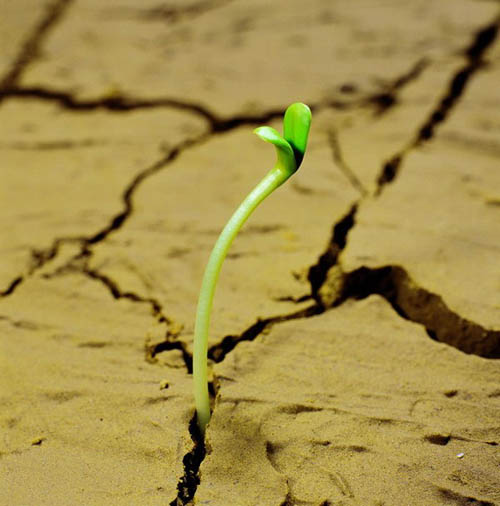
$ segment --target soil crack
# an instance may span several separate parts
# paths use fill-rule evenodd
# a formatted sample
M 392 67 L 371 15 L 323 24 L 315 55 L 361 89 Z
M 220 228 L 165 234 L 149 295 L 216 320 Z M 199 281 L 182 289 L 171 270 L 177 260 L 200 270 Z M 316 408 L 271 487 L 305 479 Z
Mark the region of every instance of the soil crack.
M 190 352 L 186 343 L 175 339 L 179 334 L 168 332 L 164 341 L 151 345 L 146 344 L 146 360 L 149 362 L 155 362 L 157 354 L 167 351 L 176 350 L 180 351 L 188 374 L 192 374 L 193 370 L 193 358 L 191 352 Z
M 365 197 L 369 194 L 363 184 L 353 171 L 348 165 L 343 156 L 338 138 L 338 132 L 332 127 L 328 132 L 328 140 L 332 153 L 335 164 L 339 167 L 354 188 L 360 193 L 361 197 Z
M 189 430 L 193 443 L 193 449 L 185 455 L 183 459 L 184 469 L 184 474 L 180 479 L 177 486 L 178 492 L 177 497 L 168 504 L 171 506 L 183 506 L 191 504 L 200 481 L 199 470 L 200 466 L 206 455 L 206 450 L 204 441 L 197 424 L 195 414 L 191 420 L 189 426 Z
M 188 112 L 199 116 L 209 123 L 210 135 L 223 133 L 245 125 L 259 125 L 282 117 L 284 107 L 273 108 L 260 113 L 236 114 L 226 118 L 220 116 L 201 104 L 168 97 L 146 98 L 135 97 L 122 93 L 114 93 L 108 96 L 104 96 L 91 99 L 78 99 L 71 92 L 43 87 L 13 87 L 0 88 L 0 99 L 7 98 L 35 99 L 57 104 L 64 109 L 77 112 L 87 112 L 101 109 L 117 113 L 123 113 L 137 110 L 157 108 L 165 108 Z M 341 104 L 334 102 L 323 102 L 310 105 L 312 112 L 325 108 L 333 107 L 344 108 L 354 104 Z
M 13 86 L 0 89 L 0 97 L 35 99 L 58 104 L 62 108 L 72 111 L 83 112 L 95 111 L 100 109 L 118 113 L 132 111 L 140 109 L 163 108 L 167 108 L 190 112 L 199 115 L 205 119 L 211 124 L 217 122 L 217 118 L 213 113 L 203 106 L 194 102 L 191 102 L 164 97 L 150 99 L 135 97 L 126 94 L 114 93 L 107 96 L 90 99 L 78 99 L 69 92 L 45 87 L 15 87 Z
M 403 159 L 409 151 L 424 144 L 434 137 L 436 128 L 445 121 L 464 93 L 468 84 L 473 77 L 484 65 L 484 56 L 487 50 L 496 40 L 500 23 L 500 16 L 497 16 L 494 21 L 478 31 L 469 47 L 464 50 L 466 62 L 452 78 L 444 95 L 435 108 L 419 129 L 415 138 L 409 145 L 386 162 L 377 180 L 378 187 L 376 192 L 378 196 L 382 191 L 384 186 L 394 181 L 398 174 Z
M 330 269 L 338 264 L 338 257 L 346 245 L 349 231 L 354 227 L 359 203 L 355 202 L 351 207 L 349 211 L 333 226 L 331 238 L 325 250 L 320 256 L 316 264 L 309 268 L 308 279 L 311 286 L 311 295 L 320 305 L 324 305 L 324 301 L 319 292 L 327 279 Z
M 13 87 L 0 88 L 0 100 L 8 98 L 33 99 L 54 103 L 67 110 L 77 112 L 89 112 L 99 110 L 104 110 L 116 113 L 125 113 L 131 111 L 158 108 L 167 108 L 192 113 L 207 121 L 211 135 L 226 132 L 244 125 L 258 125 L 283 117 L 283 108 L 281 107 L 258 113 L 236 114 L 226 118 L 220 116 L 201 104 L 168 97 L 146 98 L 134 97 L 124 93 L 114 93 L 110 95 L 89 99 L 78 99 L 71 92 L 43 87 Z M 332 107 L 330 103 L 311 105 L 311 110 Z
M 473 354 L 486 358 L 500 358 L 500 331 L 486 328 L 459 315 L 450 309 L 440 296 L 416 284 L 402 266 L 390 265 L 378 268 L 361 267 L 351 272 L 344 272 L 338 258 L 346 245 L 349 232 L 355 225 L 356 212 L 359 204 L 355 203 L 350 211 L 334 225 L 331 238 L 326 249 L 320 256 L 316 264 L 310 267 L 308 277 L 311 287 L 311 294 L 318 306 L 309 307 L 310 314 L 319 314 L 325 310 L 337 307 L 348 299 L 362 299 L 374 294 L 378 294 L 387 300 L 398 314 L 409 321 L 423 325 L 431 338 L 449 345 L 469 354 Z M 265 329 L 267 320 L 262 320 L 247 330 L 253 340 L 255 334 Z M 287 318 L 281 317 L 281 321 Z
M 33 249 L 31 264 L 28 270 L 28 276 L 32 276 L 37 271 L 56 258 L 63 244 L 80 243 L 80 252 L 71 259 L 67 265 L 71 266 L 77 260 L 83 257 L 90 257 L 92 253 L 92 246 L 103 241 L 112 233 L 121 228 L 134 211 L 133 195 L 143 181 L 157 172 L 163 169 L 174 161 L 186 150 L 205 141 L 210 134 L 204 133 L 197 137 L 184 141 L 174 148 L 165 156 L 146 169 L 138 173 L 125 189 L 122 196 L 123 209 L 112 218 L 108 224 L 93 234 L 88 236 L 63 237 L 54 239 L 52 245 L 45 249 Z M 5 291 L 0 292 L 0 296 L 11 295 L 26 277 L 21 275 L 16 277 Z M 64 270 L 64 266 L 58 270 Z
M 208 358 L 212 360 L 216 363 L 222 362 L 229 353 L 240 343 L 244 341 L 253 341 L 261 334 L 269 331 L 275 324 L 296 319 L 307 318 L 324 312 L 324 308 L 316 304 L 314 304 L 306 308 L 289 314 L 271 317 L 263 319 L 258 318 L 255 323 L 251 325 L 239 335 L 229 335 L 224 337 L 221 342 L 211 346 L 208 350 Z
M 24 276 L 19 276 L 12 280 L 11 282 L 7 287 L 6 289 L 0 291 L 0 297 L 7 296 L 11 295 L 20 283 L 24 280 Z
M 486 328 L 459 315 L 449 308 L 440 296 L 417 285 L 402 266 L 390 265 L 378 268 L 361 267 L 343 275 L 340 288 L 335 286 L 335 292 L 339 294 L 336 300 L 328 302 L 329 307 L 336 307 L 351 298 L 359 300 L 374 294 L 379 295 L 386 299 L 396 312 L 405 319 L 423 325 L 431 338 L 454 347 L 467 354 L 472 354 L 486 358 L 500 358 L 500 331 Z
M 155 297 L 146 297 L 134 292 L 123 290 L 115 280 L 95 268 L 91 268 L 89 264 L 91 257 L 91 251 L 84 245 L 81 252 L 75 255 L 67 262 L 50 273 L 45 273 L 41 276 L 48 279 L 71 272 L 81 273 L 93 280 L 102 284 L 110 293 L 114 299 L 126 299 L 135 303 L 146 304 L 150 306 L 151 314 L 158 324 L 166 325 L 167 329 L 164 341 L 154 345 L 149 345 L 146 343 L 145 349 L 146 357 L 147 362 L 155 362 L 155 357 L 159 352 L 174 349 L 181 350 L 185 363 L 188 374 L 192 372 L 192 358 L 185 344 L 176 340 L 182 329 L 182 325 L 180 325 L 164 313 L 161 303 Z
M 282 117 L 285 107 L 279 107 L 253 113 L 236 113 L 228 117 L 224 117 L 214 112 L 201 103 L 169 97 L 143 98 L 123 93 L 115 93 L 90 99 L 77 98 L 69 91 L 55 89 L 45 86 L 18 86 L 14 83 L 0 89 L 0 101 L 9 98 L 38 100 L 54 103 L 67 110 L 77 112 L 87 112 L 99 110 L 105 110 L 116 113 L 123 113 L 142 109 L 165 108 L 188 112 L 199 116 L 209 123 L 210 135 L 223 133 L 245 125 L 258 125 L 267 123 Z M 355 101 L 342 101 L 334 99 L 328 99 L 308 104 L 313 114 L 328 109 L 346 110 L 365 107 L 377 101 L 378 94 L 373 94 Z
M 15 87 L 28 65 L 40 55 L 40 46 L 51 30 L 61 18 L 73 0 L 58 0 L 47 6 L 45 16 L 43 16 L 32 32 L 24 42 L 17 57 L 13 62 L 10 69 L 0 82 L 0 103 L 4 97 L 3 90 L 9 89 Z
M 479 69 L 484 66 L 483 56 L 488 48 L 493 44 L 497 37 L 500 21 L 500 17 L 491 24 L 477 32 L 474 40 L 470 47 L 465 50 L 467 61 L 465 65 L 460 69 L 450 82 L 447 92 L 438 105 L 436 109 L 421 128 L 416 140 L 416 146 L 432 138 L 436 127 L 441 123 L 445 121 L 450 112 L 462 96 L 470 80 Z
M 118 214 L 114 216 L 109 224 L 91 237 L 87 238 L 87 244 L 92 245 L 100 242 L 107 238 L 111 233 L 121 228 L 123 224 L 130 216 L 133 212 L 133 195 L 142 182 L 154 174 L 173 162 L 186 150 L 203 142 L 207 139 L 209 134 L 205 133 L 195 138 L 187 140 L 183 142 L 173 149 L 163 158 L 148 168 L 136 175 L 135 177 L 124 191 L 122 199 L 124 203 L 124 209 Z
M 488 506 L 495 506 L 495 504 L 489 501 L 486 501 L 472 497 L 463 495 L 459 493 L 446 488 L 438 487 L 437 489 L 439 497 L 447 502 L 452 501 L 456 504 L 465 506 L 465 505 Z
M 419 78 L 423 72 L 430 64 L 430 60 L 424 57 L 420 59 L 406 72 L 391 82 L 383 83 L 384 91 L 373 95 L 365 103 L 375 105 L 376 109 L 376 115 L 380 116 L 387 112 L 391 108 L 398 104 L 398 94 L 406 85 Z
M 82 266 L 81 271 L 82 272 L 89 277 L 102 283 L 110 292 L 115 299 L 119 299 L 124 298 L 136 303 L 141 303 L 148 304 L 151 308 L 151 313 L 159 323 L 163 323 L 170 327 L 174 325 L 173 321 L 163 313 L 161 304 L 154 298 L 141 296 L 133 292 L 121 290 L 118 284 L 108 276 L 99 272 L 97 269 L 93 269 L 88 266 L 88 256 L 86 259 L 85 265 Z

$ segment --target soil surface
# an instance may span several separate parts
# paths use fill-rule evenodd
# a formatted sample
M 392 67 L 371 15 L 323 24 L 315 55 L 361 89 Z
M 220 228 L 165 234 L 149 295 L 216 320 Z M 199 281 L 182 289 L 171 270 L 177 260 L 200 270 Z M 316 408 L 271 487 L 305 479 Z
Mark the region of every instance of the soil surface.
M 0 30 L 0 428 L 0 504 L 23 506 L 112 505 L 315 506 L 500 505 L 500 4 L 483 0 L 334 1 L 152 0 L 23 0 L 1 3 Z M 296 100 L 309 104 L 314 114 L 308 150 L 300 171 L 256 211 L 231 247 L 216 294 L 209 347 L 213 415 L 204 441 L 195 428 L 192 392 L 192 344 L 195 307 L 205 263 L 220 230 L 240 201 L 274 163 L 274 150 L 251 133 L 265 123 L 280 128 L 284 109 Z

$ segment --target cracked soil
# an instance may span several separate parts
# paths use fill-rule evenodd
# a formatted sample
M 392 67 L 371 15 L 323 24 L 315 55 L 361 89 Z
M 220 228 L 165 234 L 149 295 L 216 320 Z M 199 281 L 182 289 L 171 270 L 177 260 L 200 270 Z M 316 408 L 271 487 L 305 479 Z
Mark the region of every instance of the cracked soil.
M 187 0 L 168 1 L 23 0 L 0 3 L 0 251 L 0 503 L 8 505 L 132 505 L 295 506 L 500 505 L 500 66 L 500 4 L 486 0 L 347 1 Z M 284 109 L 293 101 L 304 101 L 314 110 L 309 146 L 301 170 L 254 213 L 229 251 L 216 294 L 209 346 L 213 415 L 204 441 L 196 430 L 192 394 L 192 345 L 194 313 L 204 265 L 219 231 L 240 201 L 273 164 L 274 151 L 251 134 L 254 127 L 268 123 L 279 128 Z

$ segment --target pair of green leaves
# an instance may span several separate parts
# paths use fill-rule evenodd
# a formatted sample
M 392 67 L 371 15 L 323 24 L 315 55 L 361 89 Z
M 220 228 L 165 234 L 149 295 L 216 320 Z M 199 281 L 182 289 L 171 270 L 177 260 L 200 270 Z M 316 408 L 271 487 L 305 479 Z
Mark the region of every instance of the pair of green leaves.
M 303 159 L 306 148 L 311 121 L 311 111 L 308 106 L 302 103 L 294 103 L 288 107 L 284 115 L 283 128 L 283 137 L 274 128 L 267 126 L 259 127 L 253 131 L 263 140 L 272 144 L 276 147 L 278 159 L 278 164 L 286 171 L 288 176 L 291 176 L 299 167 Z

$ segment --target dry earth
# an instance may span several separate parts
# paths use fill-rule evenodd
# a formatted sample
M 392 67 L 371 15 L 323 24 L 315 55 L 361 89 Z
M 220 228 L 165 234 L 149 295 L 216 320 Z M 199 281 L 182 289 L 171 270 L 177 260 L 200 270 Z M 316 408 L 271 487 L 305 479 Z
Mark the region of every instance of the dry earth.
M 0 504 L 10 505 L 125 505 L 304 506 L 500 505 L 500 36 L 500 5 L 492 0 L 347 1 L 189 0 L 182 1 L 6 0 L 0 3 L 0 249 Z M 205 261 L 221 227 L 242 198 L 274 162 L 274 151 L 251 134 L 256 125 L 279 125 L 284 108 L 293 101 L 307 102 L 314 112 L 310 143 L 302 169 L 252 216 L 230 251 L 216 295 L 209 352 L 214 411 L 204 442 L 195 429 L 191 388 L 193 316 Z

